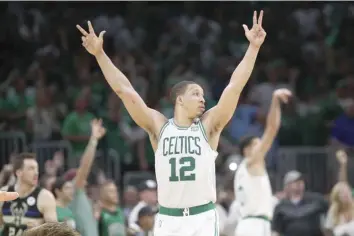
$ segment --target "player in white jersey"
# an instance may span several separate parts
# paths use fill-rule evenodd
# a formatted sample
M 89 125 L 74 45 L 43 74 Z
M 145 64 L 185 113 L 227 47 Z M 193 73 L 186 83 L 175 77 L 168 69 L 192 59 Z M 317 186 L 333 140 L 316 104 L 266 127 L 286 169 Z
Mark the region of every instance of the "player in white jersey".
M 107 81 L 111 87 L 122 100 L 127 110 L 137 124 L 149 134 L 151 144 L 155 152 L 155 165 L 158 188 L 158 200 L 160 207 L 159 212 L 156 218 L 154 236 L 166 236 L 170 235 L 177 236 L 201 236 L 218 235 L 218 219 L 214 204 L 216 199 L 215 180 L 215 161 L 220 134 L 233 115 L 241 92 L 250 77 L 260 48 L 265 38 L 266 34 L 262 27 L 263 10 L 257 20 L 257 12 L 254 12 L 252 29 L 243 24 L 245 34 L 250 43 L 244 58 L 233 72 L 230 82 L 223 92 L 216 106 L 205 112 L 204 90 L 195 82 L 187 81 L 180 82 L 171 89 L 171 97 L 175 107 L 173 119 L 169 120 L 159 112 L 148 107 L 131 85 L 129 81 L 119 69 L 115 67 L 103 50 L 103 31 L 97 37 L 90 22 L 88 22 L 89 33 L 79 26 L 77 27 L 83 35 L 82 39 L 83 45 L 90 54 L 94 55 Z
M 252 136 L 244 137 L 240 142 L 240 148 L 241 154 L 244 158 L 235 175 L 234 185 L 236 200 L 239 204 L 240 208 L 241 219 L 238 223 L 235 234 L 235 236 L 271 236 L 271 226 L 270 222 L 272 218 L 273 210 L 273 200 L 271 186 L 265 166 L 264 159 L 271 146 L 280 126 L 281 118 L 281 102 L 287 103 L 291 93 L 288 89 L 278 89 L 273 93 L 273 97 L 270 109 L 268 115 L 265 130 L 262 138 Z

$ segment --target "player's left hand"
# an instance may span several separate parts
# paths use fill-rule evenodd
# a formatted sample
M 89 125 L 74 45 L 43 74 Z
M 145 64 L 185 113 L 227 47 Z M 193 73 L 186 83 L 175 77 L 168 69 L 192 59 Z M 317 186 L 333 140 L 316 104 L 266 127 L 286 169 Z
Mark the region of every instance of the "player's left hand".
M 265 31 L 262 27 L 263 13 L 264 13 L 263 10 L 262 10 L 259 15 L 258 20 L 257 18 L 257 11 L 254 11 L 253 18 L 253 25 L 251 29 L 249 31 L 249 28 L 244 24 L 242 25 L 245 31 L 245 34 L 251 45 L 258 48 L 262 45 L 264 41 L 266 36 L 266 32 Z
M 0 191 L 0 202 L 11 201 L 17 199 L 19 196 L 17 192 L 10 192 Z
M 107 130 L 103 127 L 102 122 L 102 120 L 100 119 L 95 119 L 91 121 L 91 126 L 92 134 L 91 132 L 92 137 L 93 137 L 99 140 L 100 139 L 105 135 L 106 131 Z

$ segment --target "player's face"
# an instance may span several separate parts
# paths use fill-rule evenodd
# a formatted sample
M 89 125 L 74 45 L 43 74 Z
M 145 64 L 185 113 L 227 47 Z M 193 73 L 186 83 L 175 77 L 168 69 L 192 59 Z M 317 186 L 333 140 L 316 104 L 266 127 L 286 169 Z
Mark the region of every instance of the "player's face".
M 190 118 L 195 118 L 200 116 L 204 113 L 205 109 L 205 105 L 204 94 L 203 90 L 199 85 L 195 84 L 189 84 L 183 96 L 182 97 L 183 106 L 187 111 L 188 114 Z
M 25 159 L 23 165 L 22 169 L 19 170 L 17 174 L 19 178 L 22 182 L 32 186 L 34 186 L 38 184 L 38 164 L 36 160 L 32 159 Z
M 73 200 L 74 190 L 74 186 L 72 182 L 71 181 L 67 181 L 62 187 L 61 194 L 61 196 L 60 196 L 63 200 L 67 202 L 71 202 Z
M 106 199 L 105 200 L 109 202 L 114 204 L 118 204 L 119 203 L 118 190 L 115 184 L 111 183 L 109 184 L 107 184 L 104 188 L 104 194 Z

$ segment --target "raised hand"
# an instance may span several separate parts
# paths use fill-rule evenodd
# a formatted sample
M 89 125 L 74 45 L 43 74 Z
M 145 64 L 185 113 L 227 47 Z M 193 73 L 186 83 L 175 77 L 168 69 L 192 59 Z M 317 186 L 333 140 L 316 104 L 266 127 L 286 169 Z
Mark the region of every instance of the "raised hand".
M 106 131 L 106 130 L 102 125 L 102 121 L 101 119 L 97 120 L 99 119 L 95 119 L 91 121 L 91 133 L 92 137 L 97 138 L 95 139 L 100 139 L 105 135 Z
M 251 45 L 252 45 L 258 48 L 262 45 L 265 39 L 266 35 L 266 33 L 262 27 L 263 14 L 263 10 L 262 10 L 259 15 L 258 20 L 257 19 L 257 11 L 254 11 L 253 18 L 253 25 L 251 29 L 248 28 L 247 25 L 243 24 L 243 27 L 245 31 L 245 34 Z
M 289 99 L 292 95 L 291 91 L 287 89 L 278 89 L 274 91 L 273 96 L 278 99 L 282 102 L 284 103 L 288 103 Z
M 82 44 L 89 53 L 95 56 L 101 52 L 103 51 L 103 36 L 105 32 L 105 31 L 100 32 L 99 36 L 97 37 L 90 21 L 88 21 L 88 25 L 89 33 L 82 28 L 81 26 L 77 25 L 76 26 L 78 30 L 82 33 L 82 38 L 81 36 L 82 42 Z
M 347 164 L 347 160 L 348 158 L 346 152 L 343 150 L 338 150 L 336 153 L 336 157 L 339 163 L 340 164 L 344 165 Z

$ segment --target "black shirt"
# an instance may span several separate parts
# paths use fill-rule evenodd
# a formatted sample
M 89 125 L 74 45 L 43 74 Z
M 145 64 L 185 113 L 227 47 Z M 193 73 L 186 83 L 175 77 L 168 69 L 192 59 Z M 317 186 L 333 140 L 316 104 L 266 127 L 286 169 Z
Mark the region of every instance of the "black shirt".
M 28 228 L 26 223 L 30 220 L 36 220 L 43 219 L 43 215 L 38 208 L 38 196 L 42 188 L 36 187 L 33 192 L 28 195 L 27 197 L 23 198 L 19 198 L 15 200 L 3 203 L 1 211 L 3 215 L 4 225 L 2 236 L 20 236 L 24 233 L 22 232 Z M 8 191 L 12 192 L 15 191 L 13 186 L 9 186 Z
M 272 224 L 272 230 L 277 232 L 285 236 L 322 236 L 321 225 L 321 216 L 327 212 L 328 207 L 328 203 L 322 195 L 314 193 L 305 193 L 302 200 L 296 204 L 287 199 L 282 200 L 276 207 L 274 212 Z

